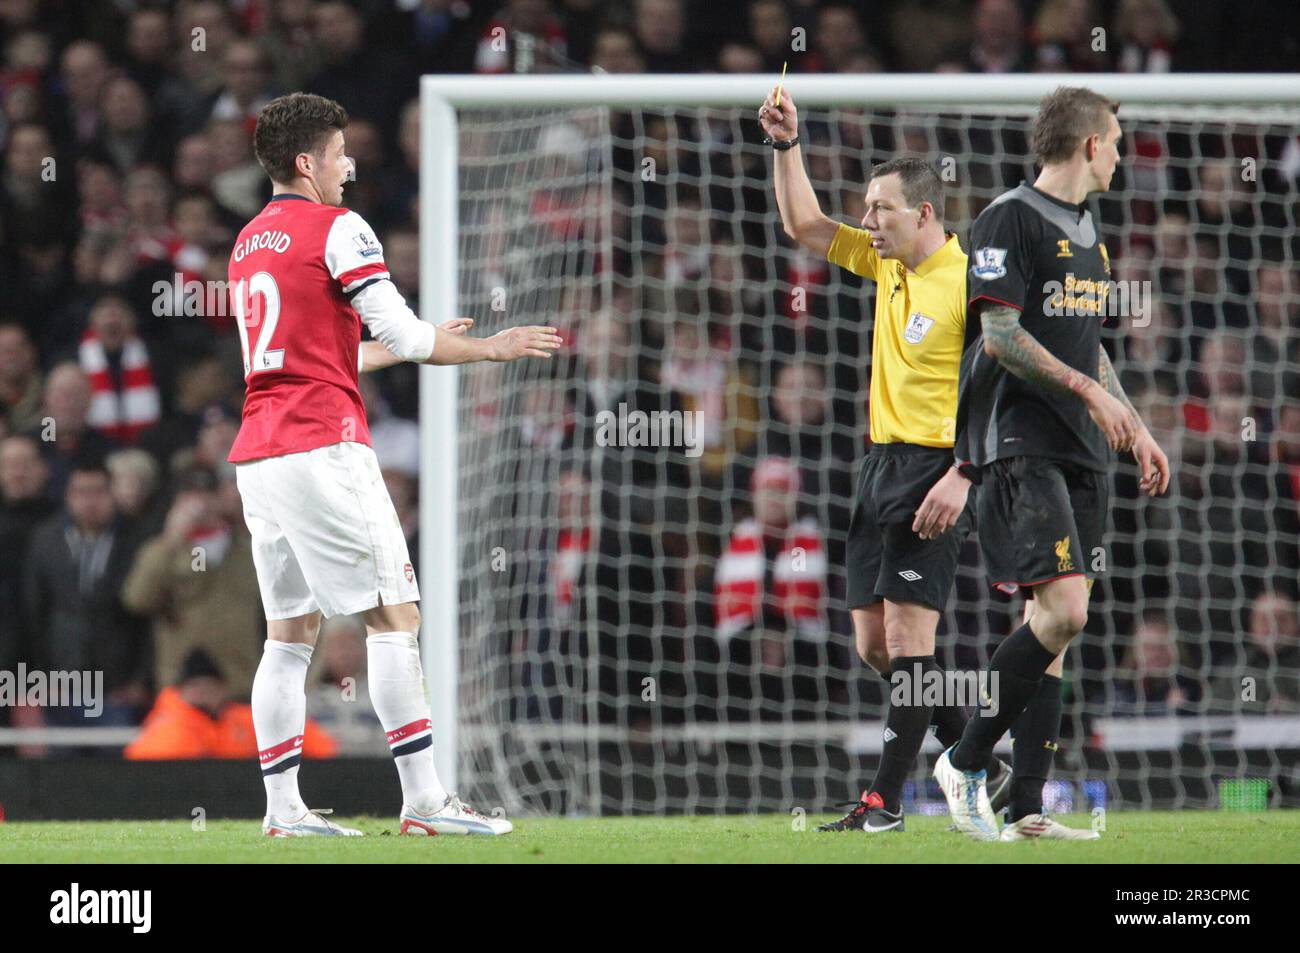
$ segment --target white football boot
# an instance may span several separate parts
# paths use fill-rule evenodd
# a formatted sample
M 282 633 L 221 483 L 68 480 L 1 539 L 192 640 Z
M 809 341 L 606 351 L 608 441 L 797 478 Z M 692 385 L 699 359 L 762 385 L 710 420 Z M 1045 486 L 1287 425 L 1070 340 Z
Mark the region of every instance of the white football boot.
M 262 829 L 263 835 L 277 837 L 318 836 L 364 836 L 362 831 L 341 826 L 323 816 L 333 813 L 331 809 L 310 810 L 296 820 L 289 820 L 269 815 L 264 818 Z
M 933 774 L 944 793 L 953 823 L 958 830 L 977 840 L 992 841 L 998 838 L 997 821 L 991 807 L 986 788 L 986 770 L 964 771 L 955 768 L 950 761 L 951 749 L 947 749 L 938 759 Z
M 1071 828 L 1061 824 L 1044 813 L 1028 815 L 1006 825 L 1001 831 L 1000 840 L 1010 842 L 1042 839 L 1079 840 L 1100 840 L 1100 835 L 1096 830 Z
M 488 816 L 475 811 L 466 805 L 454 793 L 449 795 L 441 808 L 430 814 L 421 814 L 408 805 L 404 805 L 400 817 L 400 834 L 420 836 L 449 835 L 502 835 L 510 833 L 513 829 L 512 823 L 504 818 Z

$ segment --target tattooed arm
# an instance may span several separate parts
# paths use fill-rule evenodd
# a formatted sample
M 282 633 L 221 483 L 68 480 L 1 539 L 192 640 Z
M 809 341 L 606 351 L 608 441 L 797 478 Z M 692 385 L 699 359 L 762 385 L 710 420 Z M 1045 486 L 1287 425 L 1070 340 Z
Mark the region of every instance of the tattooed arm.
M 992 307 L 982 311 L 980 315 L 984 340 L 984 350 L 1011 373 L 1030 383 L 1057 394 L 1075 396 L 1087 406 L 1090 416 L 1102 430 L 1113 449 L 1126 450 L 1132 446 L 1137 435 L 1136 418 L 1132 411 L 1092 378 L 1066 365 L 1044 347 L 1021 325 L 1019 312 L 1010 307 Z
M 1052 354 L 1021 326 L 1019 312 L 1009 307 L 992 307 L 981 312 L 981 319 L 985 351 L 1016 376 L 1059 394 L 1073 394 L 1083 399 L 1090 386 L 1096 384 L 1091 378 L 1067 366 Z
M 1099 349 L 1099 382 L 1109 393 L 1128 407 L 1136 416 L 1137 412 L 1121 385 L 1119 378 L 1103 345 Z
M 1152 496 L 1164 492 L 1168 485 L 1170 473 L 1167 457 L 1159 447 L 1141 419 L 1124 389 L 1104 347 L 1099 347 L 1099 383 L 1112 396 L 1123 404 L 1133 416 L 1138 431 L 1131 450 L 1140 468 L 1140 487 Z

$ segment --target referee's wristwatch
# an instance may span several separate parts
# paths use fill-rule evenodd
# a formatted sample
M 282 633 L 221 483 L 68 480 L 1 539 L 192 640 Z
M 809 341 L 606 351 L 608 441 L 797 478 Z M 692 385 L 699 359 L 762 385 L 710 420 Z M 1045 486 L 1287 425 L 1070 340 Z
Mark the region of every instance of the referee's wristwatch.
M 781 151 L 787 151 L 800 143 L 799 137 L 797 135 L 793 138 L 785 141 L 775 140 L 770 137 L 764 138 L 763 144 L 772 146 L 774 150 Z

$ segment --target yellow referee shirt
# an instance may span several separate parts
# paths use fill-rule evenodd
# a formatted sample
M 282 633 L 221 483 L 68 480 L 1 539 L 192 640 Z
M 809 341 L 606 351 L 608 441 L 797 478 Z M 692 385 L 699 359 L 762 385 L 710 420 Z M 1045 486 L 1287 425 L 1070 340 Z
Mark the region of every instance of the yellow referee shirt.
M 870 244 L 870 232 L 841 224 L 826 255 L 829 261 L 877 283 L 870 397 L 870 436 L 873 443 L 905 443 L 937 447 L 952 447 L 955 438 L 959 364 L 964 346 L 967 258 L 954 234 L 912 273 L 897 259 L 882 259 Z

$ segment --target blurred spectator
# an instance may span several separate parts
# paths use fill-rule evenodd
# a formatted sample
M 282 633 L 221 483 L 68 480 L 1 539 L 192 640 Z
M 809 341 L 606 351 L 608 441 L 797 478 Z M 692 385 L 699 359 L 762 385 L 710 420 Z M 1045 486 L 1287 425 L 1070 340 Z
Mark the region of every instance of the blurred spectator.
M 473 72 L 485 74 L 548 72 L 564 64 L 568 56 L 568 43 L 563 24 L 555 15 L 550 0 L 506 0 L 497 14 L 487 25 L 477 47 Z
M 258 749 L 250 705 L 229 701 L 227 683 L 219 666 L 203 651 L 194 651 L 185 658 L 176 684 L 160 692 L 137 737 L 123 752 L 128 760 L 246 759 L 256 757 Z M 338 746 L 330 734 L 309 717 L 304 726 L 302 753 L 306 758 L 332 758 L 338 754 Z
M 230 43 L 224 52 L 222 64 L 224 84 L 212 105 L 210 119 L 224 121 L 232 120 L 242 122 L 251 137 L 256 126 L 257 117 L 261 110 L 275 95 L 271 80 L 268 62 L 261 48 L 253 42 L 241 40 Z
M 340 757 L 374 756 L 379 758 L 388 754 L 388 747 L 384 732 L 370 701 L 367 677 L 366 629 L 358 616 L 338 616 L 323 621 L 313 659 L 315 671 L 307 693 L 307 708 L 314 722 L 332 738 Z
M 381 468 L 386 471 L 391 470 L 413 477 L 419 475 L 420 441 L 419 426 L 414 421 L 395 416 L 381 395 L 374 374 L 364 374 L 359 377 L 359 388 L 366 411 L 370 429 L 372 445 Z
M 164 469 L 170 468 L 174 456 L 181 451 L 195 446 L 200 430 L 205 422 L 205 413 L 209 407 L 218 407 L 212 413 L 229 419 L 233 412 L 220 405 L 231 388 L 230 374 L 221 360 L 214 355 L 206 354 L 186 363 L 177 369 L 175 377 L 174 404 L 164 418 L 154 427 L 142 436 L 138 445 L 152 454 Z
M 692 64 L 685 45 L 685 13 L 683 0 L 636 0 L 634 19 L 635 31 L 640 44 L 647 71 L 651 73 L 677 73 L 691 71 Z
M 1165 73 L 1170 71 L 1173 61 L 1172 54 L 1180 29 L 1178 21 L 1166 0 L 1121 0 L 1116 16 L 1115 33 L 1121 44 L 1117 68 L 1123 72 Z
M 92 393 L 90 384 L 85 374 L 75 362 L 65 362 L 52 368 L 45 382 L 40 430 L 30 431 L 41 440 L 51 472 L 51 492 L 56 498 L 62 496 L 73 462 L 81 457 L 102 459 L 114 448 L 112 443 L 87 425 Z
M 420 157 L 419 102 L 413 98 L 401 109 L 398 136 L 398 157 L 384 168 L 368 173 L 375 175 L 378 181 L 377 211 L 376 218 L 371 224 L 382 231 L 394 227 L 415 227 L 418 218 L 415 206 L 418 190 Z M 369 170 L 359 170 L 359 175 L 366 175 Z
M 1163 611 L 1151 610 L 1144 613 L 1116 670 L 1116 714 L 1132 716 L 1164 716 L 1188 710 L 1199 700 L 1200 694 L 1195 682 L 1188 677 L 1190 667 Z
M 639 73 L 645 71 L 645 63 L 633 34 L 625 28 L 616 26 L 605 26 L 596 33 L 592 55 L 592 66 L 600 69 L 607 73 Z
M 792 22 L 789 10 L 783 0 L 750 0 L 748 7 L 748 22 L 750 39 L 762 58 L 762 72 L 779 72 L 783 63 L 790 59 L 792 50 Z
M 763 72 L 765 67 L 762 55 L 758 49 L 751 44 L 739 42 L 724 43 L 718 54 L 718 67 L 720 72 L 729 73 L 746 74 Z
M 307 79 L 320 68 L 320 54 L 315 43 L 313 12 L 316 0 L 274 0 L 266 5 L 266 25 L 261 37 L 267 60 L 274 72 L 273 85 L 285 91 L 303 89 Z M 444 0 L 433 0 L 434 18 Z M 406 36 L 415 36 L 414 31 L 407 31 Z M 428 7 L 429 3 L 422 3 L 421 7 Z M 427 34 L 420 33 L 421 40 Z
M 124 529 L 113 500 L 109 475 L 101 461 L 84 460 L 74 464 L 68 480 L 63 511 L 44 521 L 32 533 L 24 567 L 25 647 L 18 655 L 34 670 L 102 672 L 106 700 L 96 724 L 110 726 L 134 724 L 148 702 L 149 661 L 148 640 L 142 621 L 130 614 L 117 595 L 133 555 L 124 544 Z M 46 724 L 72 725 L 82 721 L 82 710 L 74 707 L 52 707 L 42 710 Z
M 662 387 L 680 397 L 682 411 L 699 413 L 695 438 L 701 448 L 700 469 L 710 479 L 720 476 L 732 454 L 746 452 L 754 443 L 758 427 L 759 408 L 748 372 L 733 365 L 729 349 L 710 336 L 704 322 L 698 317 L 682 312 L 673 323 L 660 378 Z
M 101 120 L 96 138 L 90 144 L 89 148 L 109 158 L 121 173 L 126 174 L 138 165 L 147 164 L 167 165 L 170 161 L 170 152 L 165 134 L 155 123 L 149 99 L 136 81 L 125 75 L 118 75 L 109 79 L 101 91 Z
M 1191 430 L 1204 433 L 1210 430 L 1210 411 L 1221 399 L 1246 396 L 1246 383 L 1244 373 L 1246 350 L 1243 338 L 1230 332 L 1218 332 L 1204 339 L 1190 382 L 1190 396 L 1184 408 L 1186 426 Z
M 1274 457 L 1285 469 L 1291 485 L 1293 499 L 1300 500 L 1300 400 L 1293 398 L 1281 406 L 1274 434 Z
M 1217 709 L 1244 714 L 1300 714 L 1300 611 L 1294 598 L 1274 592 L 1263 592 L 1255 599 L 1249 610 L 1244 657 L 1235 659 L 1230 671 L 1222 673 L 1213 683 L 1213 694 Z
M 381 472 L 407 544 L 412 569 L 417 575 L 420 569 L 419 550 L 419 534 L 420 516 L 418 492 L 419 483 L 417 474 L 388 467 Z
M 205 407 L 201 415 L 194 447 L 180 451 L 171 461 L 173 469 L 179 470 L 194 464 L 222 473 L 230 467 L 227 460 L 240 426 L 240 415 L 232 408 L 223 402 L 216 402 Z
M 1025 31 L 1022 11 L 1018 0 L 979 0 L 976 5 L 972 21 L 974 38 L 968 52 L 960 61 L 960 67 L 968 72 L 987 73 L 1026 72 L 1031 64 L 1025 42 Z
M 79 363 L 90 385 L 91 397 L 87 419 L 88 425 L 115 443 L 130 445 L 136 443 L 142 433 L 158 422 L 161 411 L 160 396 L 153 377 L 152 364 L 146 345 L 136 334 L 134 314 L 125 299 L 114 293 L 100 298 L 91 311 L 90 326 L 82 338 L 79 349 Z
M 868 47 L 860 16 L 853 6 L 842 3 L 831 3 L 818 10 L 814 36 L 816 41 L 810 50 L 806 68 L 810 71 L 834 73 L 878 72 L 881 68 L 879 55 Z
M 253 677 L 260 658 L 264 632 L 260 611 L 260 595 L 233 471 L 220 480 L 207 468 L 193 467 L 182 475 L 162 531 L 142 545 L 121 588 L 122 602 L 129 610 L 151 620 L 154 649 L 154 681 L 159 688 L 177 684 L 184 659 L 196 650 L 203 650 L 222 668 L 231 697 L 243 700 L 250 697 Z
M 419 72 L 468 73 L 473 71 L 473 63 L 479 36 L 478 31 L 488 4 L 474 4 L 466 0 L 398 0 L 398 16 L 387 15 L 392 20 L 394 41 L 410 45 Z M 281 84 L 285 89 L 301 87 L 300 83 Z M 308 0 L 301 0 L 301 5 L 308 5 Z
M 215 94 L 221 88 L 223 81 L 221 66 L 226 48 L 237 37 L 229 7 L 220 0 L 178 0 L 172 23 L 174 48 L 177 52 L 176 69 L 178 76 L 192 93 L 205 98 Z
M 60 105 L 60 124 L 70 145 L 74 147 L 84 146 L 93 141 L 99 131 L 101 118 L 101 94 L 107 85 L 110 73 L 107 57 L 99 44 L 89 40 L 74 40 L 63 52 L 60 66 L 62 98 Z
M 0 324 L 0 418 L 7 433 L 20 433 L 34 429 L 40 424 L 42 380 L 37 361 L 37 353 L 24 329 L 17 324 Z
M 1251 297 L 1254 308 L 1254 318 L 1249 339 L 1250 391 L 1259 400 L 1269 402 L 1279 394 L 1300 394 L 1300 281 L 1294 272 L 1273 264 L 1259 266 L 1254 272 L 1255 292 Z
M 160 485 L 160 469 L 155 459 L 144 450 L 133 448 L 115 451 L 106 458 L 106 466 L 110 474 L 112 496 L 117 510 L 132 527 L 137 529 L 154 521 L 154 511 L 157 507 Z
M 400 49 L 389 49 L 379 58 L 365 44 L 365 23 L 359 9 L 338 0 L 328 0 L 314 7 L 315 41 L 323 66 L 305 84 L 311 91 L 339 102 L 353 118 L 368 118 L 390 132 L 395 127 L 398 110 L 410 93 L 407 60 Z
M 72 166 L 68 168 L 69 175 L 60 178 L 57 173 L 60 155 L 47 128 L 41 125 L 28 123 L 14 126 L 9 130 L 5 145 L 4 168 L 0 183 L 0 222 L 5 223 L 0 239 L 21 255 L 31 255 L 35 249 L 46 250 L 51 242 L 62 240 L 75 233 L 76 197 L 67 183 L 71 178 Z M 17 273 L 14 277 L 23 281 L 10 289 L 7 304 L 15 307 L 23 303 L 13 292 L 17 289 L 34 288 L 33 277 Z
M 209 141 L 214 173 L 210 182 L 211 195 L 225 208 L 245 220 L 256 214 L 264 205 L 269 196 L 269 185 L 264 172 L 254 156 L 252 138 L 243 122 L 239 120 L 214 120 L 207 127 L 206 134 Z
M 753 476 L 754 516 L 738 523 L 717 566 L 715 578 L 716 636 L 725 643 L 751 628 L 761 643 L 758 652 L 764 666 L 782 668 L 786 663 L 789 639 L 796 636 L 817 640 L 826 637 L 826 588 L 827 566 L 821 531 L 814 519 L 795 517 L 799 486 L 799 469 L 791 460 L 767 456 L 758 463 Z
M 829 499 L 834 516 L 831 525 L 847 525 L 848 516 L 847 503 L 852 497 L 852 477 L 858 444 L 854 437 L 837 429 L 828 417 L 830 398 L 824 373 L 819 365 L 807 360 L 796 360 L 777 369 L 772 380 L 770 424 L 758 435 L 764 454 L 790 459 L 800 467 L 801 503 L 813 507 Z M 749 481 L 737 478 L 737 486 Z
M 555 546 L 555 552 L 549 571 L 551 580 L 555 611 L 560 617 L 569 617 L 573 612 L 578 583 L 582 575 L 584 563 L 595 541 L 591 516 L 591 490 L 589 481 L 579 471 L 570 469 L 562 472 L 559 479 L 557 518 L 560 526 Z
M 22 599 L 23 556 L 26 552 L 33 530 L 52 515 L 58 506 L 47 496 L 48 469 L 42 457 L 38 440 L 28 435 L 13 435 L 0 440 L 0 551 L 8 555 L 0 564 L 0 671 L 13 671 L 24 649 Z
M 1109 58 L 1104 49 L 1095 50 L 1096 38 L 1094 31 L 1104 29 L 1093 0 L 1045 0 L 1038 10 L 1032 33 L 1035 45 L 1035 69 L 1042 72 L 1078 73 L 1098 71 L 1109 67 Z

